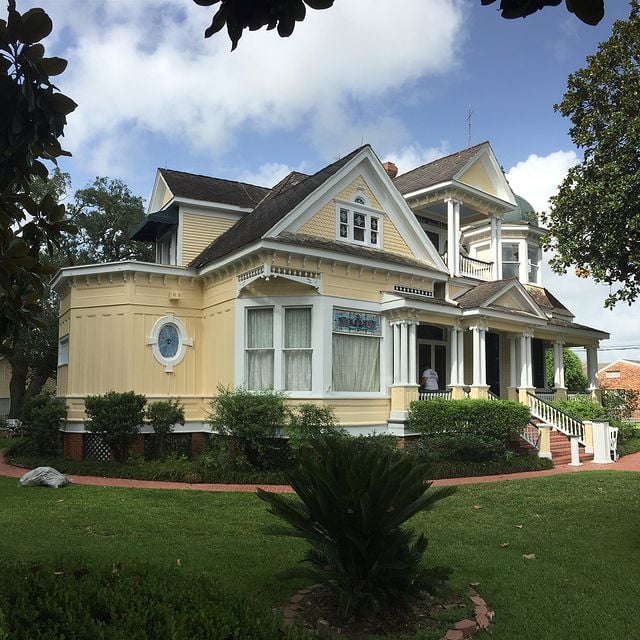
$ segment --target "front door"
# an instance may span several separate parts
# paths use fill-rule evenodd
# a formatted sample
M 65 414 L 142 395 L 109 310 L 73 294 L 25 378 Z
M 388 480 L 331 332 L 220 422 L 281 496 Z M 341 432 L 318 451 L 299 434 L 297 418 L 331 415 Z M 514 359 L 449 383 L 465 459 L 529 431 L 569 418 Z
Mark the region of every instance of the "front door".
M 418 340 L 418 384 L 421 384 L 421 379 L 424 371 L 428 369 L 436 370 L 438 378 L 438 388 L 442 390 L 446 389 L 447 382 L 446 373 L 446 345 L 438 342 L 432 341 Z

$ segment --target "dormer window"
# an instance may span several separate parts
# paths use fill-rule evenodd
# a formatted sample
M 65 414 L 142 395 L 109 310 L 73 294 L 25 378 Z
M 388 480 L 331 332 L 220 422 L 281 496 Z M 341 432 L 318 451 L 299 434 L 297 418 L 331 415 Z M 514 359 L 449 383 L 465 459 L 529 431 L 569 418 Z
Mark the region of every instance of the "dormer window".
M 378 248 L 382 248 L 382 218 L 381 214 L 370 212 L 362 195 L 356 195 L 353 205 L 337 204 L 337 240 Z

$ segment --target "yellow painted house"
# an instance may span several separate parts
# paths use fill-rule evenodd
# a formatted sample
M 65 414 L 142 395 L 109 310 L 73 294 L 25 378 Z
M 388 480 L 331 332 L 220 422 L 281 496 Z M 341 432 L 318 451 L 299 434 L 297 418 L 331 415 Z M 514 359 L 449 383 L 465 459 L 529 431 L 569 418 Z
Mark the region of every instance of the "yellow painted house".
M 124 262 L 64 268 L 53 281 L 61 299 L 58 392 L 70 407 L 65 436 L 71 455 L 82 449 L 86 395 L 133 389 L 150 400 L 179 397 L 187 409 L 183 432 L 197 435 L 211 431 L 205 417 L 218 385 L 284 390 L 292 402 L 311 401 L 333 405 L 343 426 L 354 433 L 385 432 L 406 435 L 408 403 L 419 397 L 501 397 L 530 402 L 566 395 L 562 362 L 563 346 L 587 347 L 591 389 L 597 390 L 597 346 L 609 334 L 575 323 L 572 314 L 542 285 L 540 239 L 543 233 L 528 202 L 514 195 L 487 141 L 400 175 L 391 163 L 382 164 L 368 144 L 311 175 L 292 172 L 272 189 L 159 168 L 146 218 L 132 237 L 157 243 L 156 263 Z M 544 355 L 550 347 L 554 352 L 554 380 L 545 380 Z M 422 372 L 429 369 L 437 373 L 437 383 L 421 388 Z

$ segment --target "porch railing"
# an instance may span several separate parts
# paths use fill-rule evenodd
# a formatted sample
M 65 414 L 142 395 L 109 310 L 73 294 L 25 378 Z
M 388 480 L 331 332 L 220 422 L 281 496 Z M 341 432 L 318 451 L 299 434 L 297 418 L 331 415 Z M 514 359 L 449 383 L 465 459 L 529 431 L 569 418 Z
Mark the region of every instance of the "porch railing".
M 536 391 L 535 396 L 545 401 L 546 402 L 551 402 L 555 400 L 555 392 L 553 391 Z
M 527 392 L 528 405 L 532 416 L 553 427 L 568 436 L 577 437 L 580 444 L 585 445 L 584 434 L 584 423 L 555 408 L 545 401 L 533 394 Z
M 501 398 L 500 397 L 489 390 L 488 393 L 488 400 L 501 400 Z
M 493 263 L 480 260 L 461 255 L 459 257 L 459 263 L 460 275 L 470 277 L 476 279 L 488 281 L 492 279 L 492 275 Z
M 591 399 L 591 395 L 587 393 L 568 393 L 567 396 L 569 400 L 582 399 Z
M 529 444 L 536 449 L 539 449 L 539 445 L 540 435 L 539 430 L 537 426 L 530 421 L 523 429 L 520 434 L 521 438 Z
M 451 400 L 452 393 L 451 390 L 446 390 L 438 391 L 434 390 L 432 391 L 419 391 L 418 396 L 419 400 L 431 400 L 437 398 L 441 398 L 447 400 Z

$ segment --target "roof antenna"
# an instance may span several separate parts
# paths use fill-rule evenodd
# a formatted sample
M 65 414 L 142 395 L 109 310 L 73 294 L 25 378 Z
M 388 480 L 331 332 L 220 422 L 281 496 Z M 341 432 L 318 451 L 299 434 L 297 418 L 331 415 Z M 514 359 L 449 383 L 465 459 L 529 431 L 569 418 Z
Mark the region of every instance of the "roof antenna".
M 468 147 L 471 147 L 472 137 L 472 118 L 473 110 L 472 112 L 471 107 L 469 104 L 468 114 L 466 120 L 467 118 L 468 126 Z

